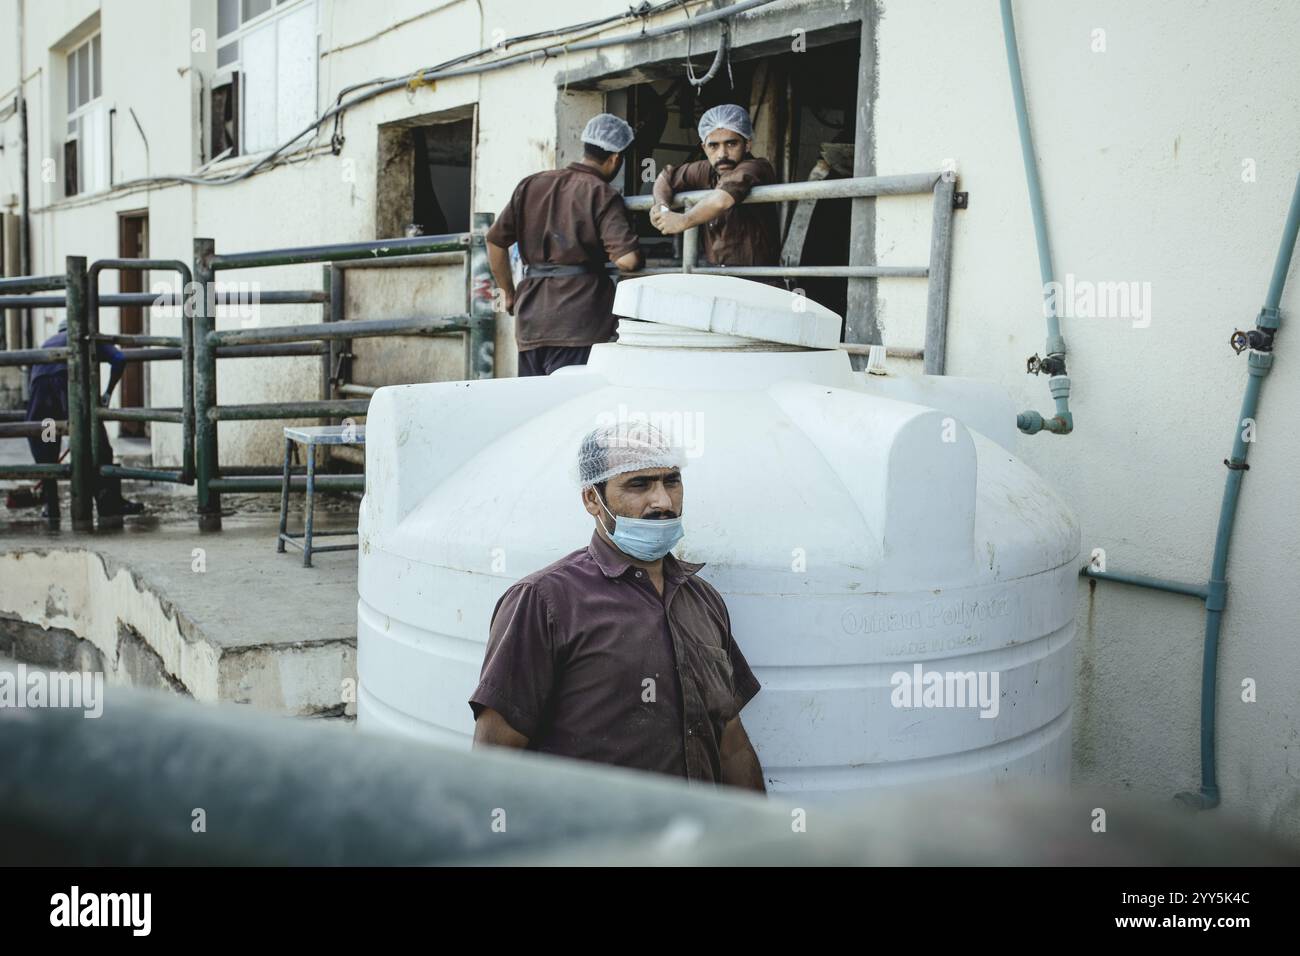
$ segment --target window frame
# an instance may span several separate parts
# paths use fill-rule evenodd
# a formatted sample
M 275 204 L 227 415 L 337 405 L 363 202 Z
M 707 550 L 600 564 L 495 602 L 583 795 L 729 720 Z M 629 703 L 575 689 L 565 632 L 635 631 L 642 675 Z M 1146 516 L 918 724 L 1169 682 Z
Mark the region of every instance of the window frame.
M 66 87 L 65 120 L 62 139 L 65 172 L 63 185 L 65 198 L 85 194 L 87 169 L 83 120 L 94 111 L 103 95 L 102 84 L 102 30 L 97 29 L 64 52 L 64 67 Z M 79 92 L 82 69 L 78 64 L 78 56 L 84 49 L 87 74 L 87 99 L 81 101 Z M 76 182 L 70 184 L 67 167 L 68 145 L 75 143 L 76 163 Z M 68 192 L 68 185 L 75 185 L 75 191 Z
M 220 162 L 265 155 L 273 150 L 274 146 L 253 151 L 246 148 L 248 125 L 246 121 L 246 106 L 250 91 L 244 75 L 243 43 L 247 36 L 271 24 L 278 19 L 289 16 L 308 7 L 316 11 L 316 26 L 317 48 L 314 62 L 316 71 L 315 94 L 319 99 L 319 0 L 271 0 L 270 8 L 246 20 L 242 19 L 246 0 L 231 0 L 238 6 L 239 22 L 236 28 L 224 34 L 218 34 L 213 55 L 218 63 L 212 76 L 211 89 L 230 83 L 231 76 L 238 75 L 237 115 L 234 122 L 238 131 L 235 152 Z M 221 50 L 233 44 L 236 48 L 234 58 L 225 64 L 220 63 Z M 216 30 L 220 31 L 220 11 L 218 5 Z M 209 142 L 209 156 L 216 156 L 213 144 Z M 278 101 L 278 89 L 274 95 Z

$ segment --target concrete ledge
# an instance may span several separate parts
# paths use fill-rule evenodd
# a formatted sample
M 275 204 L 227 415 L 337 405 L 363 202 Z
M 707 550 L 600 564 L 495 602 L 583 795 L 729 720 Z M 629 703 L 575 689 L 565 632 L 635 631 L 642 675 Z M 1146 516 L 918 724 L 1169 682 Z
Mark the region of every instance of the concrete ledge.
M 240 548 L 239 535 L 231 539 L 203 538 L 207 559 L 226 571 L 189 572 L 188 587 L 169 590 L 138 562 L 97 547 L 12 548 L 0 553 L 0 651 L 22 660 L 61 668 L 103 670 L 107 683 L 169 690 L 201 701 L 246 703 L 267 711 L 294 716 L 352 717 L 356 704 L 347 701 L 356 679 L 354 611 L 343 617 L 340 636 L 326 637 L 310 614 L 294 615 L 294 600 L 317 605 L 317 588 L 294 589 L 289 581 L 258 589 L 247 587 L 248 558 L 223 554 L 227 547 Z M 296 570 L 290 559 L 268 552 L 265 559 L 281 558 L 276 569 L 287 576 Z M 355 601 L 353 584 L 340 605 L 350 611 Z M 279 616 L 266 613 L 268 602 L 279 602 Z M 226 612 L 216 615 L 203 614 L 214 606 Z M 190 597 L 200 613 L 190 613 Z M 285 617 L 301 627 L 284 626 Z

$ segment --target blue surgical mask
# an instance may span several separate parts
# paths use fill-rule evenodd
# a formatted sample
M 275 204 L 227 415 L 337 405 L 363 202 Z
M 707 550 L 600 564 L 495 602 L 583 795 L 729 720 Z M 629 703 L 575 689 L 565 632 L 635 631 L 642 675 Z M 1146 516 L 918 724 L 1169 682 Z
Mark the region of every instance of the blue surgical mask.
M 614 519 L 615 527 L 610 536 L 615 545 L 623 552 L 642 561 L 654 561 L 663 558 L 684 536 L 681 516 L 670 519 L 640 519 L 614 515 L 608 508 L 598 492 L 597 496 L 606 511 Z

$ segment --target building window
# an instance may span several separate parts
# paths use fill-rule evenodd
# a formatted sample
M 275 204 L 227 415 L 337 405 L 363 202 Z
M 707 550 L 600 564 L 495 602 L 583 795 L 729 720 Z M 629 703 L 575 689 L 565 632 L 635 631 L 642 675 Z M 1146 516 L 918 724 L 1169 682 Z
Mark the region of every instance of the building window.
M 301 131 L 316 118 L 318 49 L 316 0 L 218 0 L 217 74 L 213 83 L 211 155 L 215 157 L 228 147 L 231 155 L 254 154 L 273 149 Z M 218 124 L 224 134 L 218 143 Z
M 93 192 L 107 188 L 109 164 L 107 118 L 101 99 L 101 34 L 96 34 L 66 53 L 67 129 L 64 144 L 64 195 L 71 196 L 86 192 Z
M 469 232 L 470 226 L 474 116 L 474 106 L 467 106 L 379 126 L 376 227 L 378 238 Z

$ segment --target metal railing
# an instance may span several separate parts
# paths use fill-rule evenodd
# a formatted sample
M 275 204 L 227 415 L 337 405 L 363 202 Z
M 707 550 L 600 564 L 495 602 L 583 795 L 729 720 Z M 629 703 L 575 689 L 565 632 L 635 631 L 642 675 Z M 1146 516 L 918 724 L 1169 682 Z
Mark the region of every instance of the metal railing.
M 954 177 L 938 172 L 785 183 L 753 188 L 745 199 L 746 203 L 778 203 L 806 200 L 848 200 L 887 196 L 932 194 L 933 198 L 929 260 L 925 265 L 907 266 L 858 265 L 834 266 L 766 266 L 722 267 L 699 264 L 699 225 L 683 233 L 681 267 L 644 269 L 628 276 L 679 273 L 757 278 L 812 277 L 859 279 L 902 278 L 927 278 L 928 288 L 924 345 L 919 348 L 887 348 L 888 354 L 923 359 L 926 374 L 943 374 L 945 364 L 948 293 L 951 259 L 951 225 L 956 194 Z M 676 193 L 672 206 L 688 210 L 710 193 L 709 189 Z M 648 212 L 656 202 L 652 195 L 625 197 L 625 205 L 630 211 Z M 841 348 L 852 354 L 866 354 L 871 346 L 863 343 L 841 343 Z
M 364 416 L 375 388 L 350 381 L 351 341 L 360 337 L 465 333 L 467 378 L 491 378 L 494 373 L 493 283 L 484 245 L 491 214 L 475 213 L 470 233 L 217 254 L 212 238 L 194 239 L 193 270 L 180 260 L 104 258 L 87 269 L 85 257 L 68 257 L 65 275 L 0 278 L 0 308 L 65 308 L 68 320 L 68 348 L 0 351 L 0 366 L 65 361 L 69 364 L 68 420 L 54 425 L 69 436 L 69 464 L 8 465 L 0 469 L 0 478 L 61 478 L 71 481 L 74 530 L 91 529 L 94 482 L 98 476 L 195 484 L 200 529 L 220 530 L 222 492 L 272 493 L 282 491 L 280 466 L 218 466 L 218 422 Z M 700 264 L 699 226 L 684 232 L 681 267 L 641 270 L 635 276 L 680 272 L 743 277 L 918 278 L 928 279 L 925 340 L 922 348 L 888 347 L 889 354 L 924 359 L 926 373 L 943 374 L 955 185 L 950 176 L 928 173 L 777 184 L 753 188 L 745 202 L 757 203 L 854 199 L 932 193 L 933 205 L 929 261 L 924 265 L 720 267 Z M 353 268 L 396 268 L 451 264 L 457 255 L 464 266 L 467 306 L 465 313 L 432 318 L 348 319 L 344 314 L 346 271 Z M 318 324 L 215 330 L 217 307 L 243 300 L 215 290 L 217 272 L 306 263 L 323 263 L 323 290 L 271 290 L 257 294 L 258 305 L 321 303 L 324 315 Z M 220 405 L 217 399 L 216 370 L 218 359 L 317 355 L 321 357 L 320 400 Z M 182 407 L 110 408 L 99 406 L 98 342 L 122 345 L 129 362 L 180 360 L 182 367 Z M 100 461 L 95 427 L 111 420 L 168 422 L 182 426 L 181 468 L 132 468 Z M 100 332 L 98 311 L 103 307 L 182 305 L 180 336 L 132 335 Z M 184 286 L 179 293 L 99 293 L 98 276 L 105 270 L 156 270 L 176 271 Z M 329 475 L 316 479 L 321 488 L 364 491 L 364 475 Z M 0 439 L 31 436 L 32 423 L 0 420 Z M 703 190 L 676 194 L 673 207 L 688 209 L 709 193 Z M 653 196 L 625 198 L 630 211 L 649 211 Z M 840 343 L 850 354 L 866 354 L 869 344 Z
M 93 530 L 93 492 L 98 477 L 162 481 L 196 485 L 200 529 L 219 530 L 221 492 L 280 492 L 282 484 L 281 466 L 218 466 L 218 422 L 365 415 L 373 390 L 343 382 L 336 369 L 354 338 L 459 333 L 466 335 L 466 375 L 471 378 L 491 378 L 494 374 L 492 285 L 483 238 L 492 214 L 475 214 L 470 233 L 259 251 L 218 255 L 212 239 L 195 239 L 193 268 L 178 259 L 99 259 L 88 270 L 85 257 L 69 256 L 65 275 L 0 278 L 0 308 L 62 308 L 67 314 L 68 345 L 57 349 L 0 350 L 0 367 L 65 361 L 68 366 L 68 420 L 52 422 L 56 433 L 69 435 L 69 463 L 0 465 L 0 478 L 43 478 L 70 481 L 74 530 Z M 431 254 L 461 252 L 464 265 L 467 304 L 465 313 L 429 318 L 344 320 L 344 268 L 429 265 Z M 257 293 L 258 305 L 321 304 L 325 314 L 320 324 L 215 330 L 217 307 L 246 301 L 241 295 L 216 291 L 217 271 L 324 262 L 324 290 L 273 290 Z M 218 405 L 215 370 L 219 358 L 321 356 L 321 400 Z M 100 406 L 98 343 L 121 345 L 128 362 L 180 361 L 182 369 L 182 407 L 109 408 Z M 179 424 L 182 429 L 182 465 L 178 468 L 136 468 L 101 461 L 95 430 L 105 421 L 143 421 Z M 181 333 L 175 337 L 101 332 L 99 309 L 125 306 L 181 306 Z M 174 270 L 183 288 L 175 293 L 99 293 L 98 278 L 103 271 Z M 46 435 L 49 423 L 27 422 L 22 412 L 0 415 L 0 440 Z M 321 489 L 364 490 L 364 475 L 325 475 L 315 479 Z M 50 523 L 58 523 L 58 495 L 51 495 Z
M 338 366 L 354 338 L 405 335 L 466 334 L 468 378 L 493 377 L 494 314 L 484 236 L 492 215 L 475 213 L 469 233 L 218 254 L 211 238 L 194 240 L 194 279 L 198 293 L 193 323 L 194 356 L 195 466 L 199 529 L 221 529 L 221 493 L 279 493 L 282 489 L 281 469 L 243 469 L 223 476 L 218 453 L 218 422 L 227 421 L 274 420 L 365 415 L 371 398 L 336 398 L 333 384 L 340 381 Z M 349 264 L 372 265 L 386 259 L 397 265 L 427 265 L 422 256 L 456 252 L 465 254 L 467 312 L 448 316 L 398 319 L 345 320 L 343 271 Z M 260 294 L 259 302 L 309 301 L 326 303 L 322 323 L 219 331 L 215 330 L 215 275 L 220 271 L 323 262 L 325 291 L 301 299 L 309 293 L 280 293 L 279 300 Z M 270 354 L 319 354 L 322 359 L 320 400 L 222 405 L 217 400 L 216 366 L 218 358 Z M 314 484 L 321 489 L 363 491 L 364 475 L 317 476 Z
M 86 258 L 78 256 L 68 256 L 64 275 L 53 276 L 25 276 L 0 279 L 0 309 L 42 307 L 65 308 L 67 323 L 67 346 L 59 348 L 0 351 L 0 366 L 18 366 L 62 362 L 68 365 L 68 419 L 64 422 L 55 422 L 55 428 L 67 433 L 70 445 L 69 463 L 6 465 L 0 467 L 0 478 L 37 478 L 70 481 L 73 529 L 79 531 L 92 531 L 94 478 L 91 452 L 94 442 L 88 398 L 90 356 L 87 348 L 85 299 L 87 284 Z M 59 497 L 55 494 L 47 497 L 50 524 L 59 522 Z M 23 430 L 6 427 L 0 437 L 28 437 Z M 33 293 L 63 289 L 63 296 L 40 296 Z
M 87 278 L 86 305 L 89 355 L 96 356 L 98 342 L 128 346 L 128 361 L 180 360 L 182 368 L 182 408 L 111 408 L 100 405 L 99 360 L 89 362 L 89 387 L 87 396 L 92 428 L 107 420 L 179 423 L 183 426 L 181 469 L 137 468 L 119 466 L 100 461 L 99 441 L 90 443 L 95 472 L 105 477 L 129 478 L 192 484 L 194 472 L 193 439 L 194 431 L 192 333 L 184 296 L 191 284 L 191 273 L 187 264 L 178 260 L 144 259 L 104 259 L 91 264 Z M 100 306 L 147 306 L 173 304 L 178 300 L 181 305 L 181 335 L 176 337 L 101 333 L 99 326 Z M 181 276 L 181 291 L 175 295 L 140 293 L 99 294 L 98 277 L 103 270 L 128 271 L 171 270 Z

